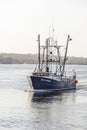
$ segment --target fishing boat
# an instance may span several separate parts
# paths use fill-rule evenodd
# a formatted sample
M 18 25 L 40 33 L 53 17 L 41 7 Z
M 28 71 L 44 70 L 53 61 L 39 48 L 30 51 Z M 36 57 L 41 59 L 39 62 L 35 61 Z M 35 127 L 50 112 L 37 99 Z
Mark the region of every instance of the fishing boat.
M 38 64 L 34 71 L 33 72 L 30 76 L 28 76 L 29 83 L 32 89 L 33 88 L 34 90 L 51 91 L 58 90 L 56 91 L 67 90 L 76 89 L 76 85 L 78 81 L 76 78 L 76 74 L 75 70 L 71 76 L 67 76 L 65 70 L 65 65 L 68 58 L 67 57 L 68 45 L 71 40 L 72 40 L 68 34 L 66 46 L 65 47 L 64 56 L 61 56 L 60 49 L 63 46 L 57 44 L 59 43 L 53 38 L 55 37 L 50 37 L 50 36 L 46 39 L 45 44 L 44 46 L 41 46 L 40 39 L 40 35 L 38 35 L 38 40 L 37 38 L 38 44 Z M 40 52 L 42 51 L 43 53 Z

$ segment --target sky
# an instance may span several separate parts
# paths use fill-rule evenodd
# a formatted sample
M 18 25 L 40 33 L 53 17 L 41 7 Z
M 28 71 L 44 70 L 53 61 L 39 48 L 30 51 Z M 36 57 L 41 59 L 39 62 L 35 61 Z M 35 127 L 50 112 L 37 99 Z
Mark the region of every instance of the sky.
M 72 39 L 71 43 L 69 45 L 68 54 L 69 56 L 82 57 L 87 57 L 87 0 L 0 0 L 0 53 L 21 53 L 25 54 L 30 53 L 37 53 L 37 35 L 40 34 L 41 36 L 41 44 L 44 44 L 45 40 L 49 35 L 49 30 L 51 30 L 53 25 L 53 20 L 54 22 L 54 33 L 55 37 L 57 40 L 59 45 L 61 44 L 66 45 L 67 36 L 69 33 Z

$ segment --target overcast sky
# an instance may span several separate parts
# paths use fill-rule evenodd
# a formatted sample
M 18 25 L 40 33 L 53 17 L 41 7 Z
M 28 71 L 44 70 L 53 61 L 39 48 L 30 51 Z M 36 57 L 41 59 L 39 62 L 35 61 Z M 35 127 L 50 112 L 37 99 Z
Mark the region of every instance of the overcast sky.
M 38 33 L 39 34 L 41 34 L 41 43 L 43 44 L 45 40 L 45 39 L 49 34 L 49 27 L 52 27 L 52 22 L 54 18 L 55 39 L 56 37 L 57 39 L 59 44 L 65 44 L 67 39 L 67 35 L 70 34 L 72 38 L 72 41 L 69 46 L 68 55 L 71 56 L 78 56 L 87 57 L 87 0 L 0 0 L 0 52 L 13 53 L 36 53 L 37 49 L 37 42 L 36 42 Z

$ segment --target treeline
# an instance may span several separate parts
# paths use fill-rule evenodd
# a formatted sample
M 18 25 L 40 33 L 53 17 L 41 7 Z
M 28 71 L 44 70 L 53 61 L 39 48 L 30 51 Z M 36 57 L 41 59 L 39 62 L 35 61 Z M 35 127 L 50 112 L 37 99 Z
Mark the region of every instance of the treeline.
M 29 64 L 36 64 L 38 59 L 38 58 L 37 54 L 22 54 L 8 53 L 0 53 L 0 64 L 26 64 L 24 63 Z M 68 57 L 67 64 L 74 64 L 83 65 L 87 65 L 87 58 L 79 57 Z
M 37 55 L 35 54 L 22 54 L 8 53 L 1 53 L 0 56 L 0 64 L 25 64 L 23 63 L 29 64 L 33 64 L 37 63 Z
M 87 65 L 87 58 L 79 57 L 68 57 L 67 64 L 72 64 L 83 65 Z

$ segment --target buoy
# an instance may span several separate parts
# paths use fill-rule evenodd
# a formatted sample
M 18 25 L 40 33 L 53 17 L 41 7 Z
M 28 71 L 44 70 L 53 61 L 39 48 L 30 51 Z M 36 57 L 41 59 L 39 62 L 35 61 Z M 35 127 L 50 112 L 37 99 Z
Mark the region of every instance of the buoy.
M 78 82 L 78 80 L 75 80 L 76 85 Z

